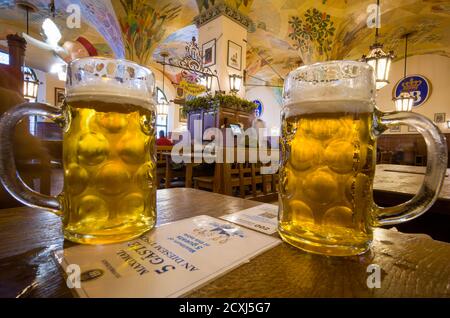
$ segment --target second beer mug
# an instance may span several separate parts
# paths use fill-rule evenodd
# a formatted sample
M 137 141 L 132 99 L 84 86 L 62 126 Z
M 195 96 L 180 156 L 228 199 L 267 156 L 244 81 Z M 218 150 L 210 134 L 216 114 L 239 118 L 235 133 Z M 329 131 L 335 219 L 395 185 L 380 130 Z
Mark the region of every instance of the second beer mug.
M 84 58 L 72 62 L 68 67 L 65 104 L 61 110 L 41 104 L 27 103 L 17 106 L 3 116 L 0 122 L 0 176 L 5 187 L 17 200 L 29 206 L 41 208 L 61 215 L 63 219 L 64 238 L 78 243 L 95 244 L 113 243 L 134 238 L 153 228 L 156 220 L 156 195 L 155 134 L 154 77 L 151 71 L 132 62 L 101 58 Z M 44 116 L 58 123 L 63 129 L 63 147 L 64 191 L 58 198 L 50 197 L 34 192 L 16 177 L 16 173 L 11 142 L 15 124 L 25 116 Z
M 440 191 L 447 166 L 447 148 L 445 138 L 431 121 L 421 115 L 403 112 L 383 113 L 376 109 L 374 102 L 375 94 L 375 81 L 373 70 L 368 64 L 350 61 L 333 61 L 301 67 L 290 73 L 284 87 L 284 105 L 282 115 L 282 163 L 280 173 L 280 199 L 279 232 L 283 239 L 294 246 L 315 253 L 340 256 L 361 254 L 367 250 L 372 240 L 372 227 L 395 224 L 411 220 L 428 210 L 435 201 Z M 414 126 L 423 136 L 428 146 L 426 175 L 420 192 L 408 202 L 395 207 L 381 208 L 373 203 L 372 189 L 376 163 L 376 138 L 390 126 L 400 124 Z

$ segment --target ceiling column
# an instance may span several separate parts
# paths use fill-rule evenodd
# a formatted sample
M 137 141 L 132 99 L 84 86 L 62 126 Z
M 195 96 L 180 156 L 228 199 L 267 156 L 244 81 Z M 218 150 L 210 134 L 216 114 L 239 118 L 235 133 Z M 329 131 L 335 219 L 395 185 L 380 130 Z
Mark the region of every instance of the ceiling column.
M 7 36 L 7 40 L 9 51 L 9 64 L 12 70 L 13 70 L 13 74 L 16 78 L 18 87 L 17 88 L 18 92 L 23 93 L 23 77 L 22 68 L 24 65 L 25 52 L 27 43 L 24 38 L 16 34 L 10 34 Z
M 204 45 L 208 45 L 210 41 L 215 40 L 215 65 L 209 67 L 212 71 L 216 70 L 220 84 L 220 90 L 230 93 L 230 87 L 229 76 L 235 74 L 244 77 L 244 72 L 246 65 L 247 34 L 253 23 L 249 18 L 224 3 L 220 3 L 204 11 L 194 19 L 199 31 L 199 38 L 198 40 L 200 51 Z M 241 90 L 236 94 L 241 97 L 245 97 L 245 88 L 242 80 Z M 211 91 L 219 90 L 217 83 L 214 79 Z M 236 58 L 232 62 L 229 53 Z

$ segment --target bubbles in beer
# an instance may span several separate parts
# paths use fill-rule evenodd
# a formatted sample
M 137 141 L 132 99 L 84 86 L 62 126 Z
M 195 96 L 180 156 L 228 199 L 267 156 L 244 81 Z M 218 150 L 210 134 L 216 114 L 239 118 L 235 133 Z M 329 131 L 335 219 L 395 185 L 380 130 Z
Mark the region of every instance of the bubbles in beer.
M 330 138 L 336 135 L 341 127 L 340 122 L 335 120 L 325 119 L 316 119 L 311 122 L 305 122 L 306 129 L 304 129 L 307 133 L 309 132 L 315 138 L 319 140 L 325 140 Z
M 154 131 L 153 128 L 155 119 L 150 116 L 146 114 L 142 114 L 144 115 L 141 115 L 140 122 L 141 131 L 145 134 L 150 136 L 153 135 Z
M 66 182 L 70 185 L 69 188 L 69 192 L 76 195 L 82 193 L 86 188 L 88 184 L 89 178 L 88 172 L 82 167 L 75 163 L 71 163 L 65 171 L 65 178 Z
M 352 221 L 353 214 L 352 210 L 350 208 L 343 206 L 335 206 L 326 211 L 326 212 L 323 219 L 323 224 L 333 226 L 345 227 L 352 228 L 353 226 L 353 219 Z
M 119 155 L 124 162 L 128 164 L 136 164 L 143 163 L 145 159 L 145 145 L 139 140 L 139 136 L 135 133 L 135 134 L 128 133 L 121 138 L 119 142 L 117 147 Z
M 131 217 L 139 215 L 144 212 L 145 206 L 144 199 L 141 193 L 131 193 L 124 197 L 120 205 L 119 212 L 120 216 Z
M 312 222 L 314 221 L 314 217 L 313 213 L 311 209 L 305 202 L 298 200 L 292 200 L 289 204 L 292 211 L 293 218 L 293 222 L 296 223 L 308 222 Z
M 280 172 L 280 180 L 281 192 L 287 197 L 291 197 L 294 195 L 299 183 L 296 178 L 295 174 L 294 174 L 292 169 L 285 169 L 281 171 Z
M 321 144 L 315 140 L 311 140 L 304 138 L 300 136 L 292 141 L 290 148 L 291 153 L 290 158 L 290 163 L 295 169 L 300 170 L 305 170 L 311 168 L 314 164 L 319 162 L 321 155 L 323 151 Z
M 331 142 L 328 146 L 325 151 L 325 161 L 330 168 L 334 171 L 338 173 L 348 173 L 352 170 L 353 164 L 354 152 L 354 148 L 351 142 L 339 139 Z
M 137 172 L 136 175 L 136 182 L 140 189 L 145 190 L 152 189 L 154 185 L 153 183 L 154 181 L 155 166 L 153 163 L 149 162 L 140 167 Z
M 91 234 L 95 232 L 89 243 L 106 243 L 129 237 L 130 233 L 141 233 L 152 227 L 156 219 L 155 185 L 154 180 L 156 171 L 154 154 L 150 150 L 156 139 L 152 129 L 147 127 L 143 130 L 142 121 L 152 125 L 154 112 L 138 105 L 103 102 L 90 102 L 78 100 L 67 103 L 72 120 L 64 136 L 63 154 L 65 170 L 65 204 L 67 211 L 67 224 L 65 228 L 66 232 Z
M 334 111 L 326 105 L 313 104 L 307 112 L 303 112 L 284 119 L 282 143 L 284 151 L 283 165 L 280 172 L 280 195 L 281 201 L 280 224 L 280 233 L 285 239 L 294 244 L 311 240 L 318 250 L 329 243 L 345 246 L 354 246 L 366 244 L 371 234 L 369 220 L 372 198 L 371 185 L 374 175 L 375 157 L 374 159 L 375 140 L 371 134 L 372 116 L 371 112 L 342 112 Z M 313 106 L 329 111 L 322 113 L 314 113 Z M 366 109 L 366 106 L 359 108 L 354 105 L 347 105 L 344 109 Z M 335 103 L 329 107 L 339 106 Z M 296 107 L 303 110 L 302 106 Z
M 98 190 L 103 194 L 110 195 L 116 195 L 122 193 L 126 188 L 130 180 L 130 176 L 125 166 L 119 163 L 112 162 L 105 165 L 101 167 L 95 178 L 95 182 Z
M 102 113 L 97 116 L 97 121 L 99 125 L 105 129 L 110 133 L 118 133 L 127 125 L 127 121 L 123 114 L 115 113 Z
M 109 215 L 107 206 L 106 202 L 102 199 L 94 195 L 87 195 L 80 199 L 78 211 L 79 222 L 83 224 L 83 227 L 88 228 L 88 229 L 93 227 L 97 228 L 101 225 L 107 221 Z
M 328 168 L 321 168 L 307 175 L 304 182 L 304 190 L 306 195 L 313 201 L 318 202 L 322 204 L 326 204 L 334 201 L 337 196 L 338 184 L 335 178 L 331 172 Z
M 83 164 L 93 166 L 102 163 L 106 158 L 108 154 L 109 148 L 108 142 L 104 136 L 100 133 L 92 132 L 82 134 L 79 140 L 77 150 L 78 148 L 78 160 Z

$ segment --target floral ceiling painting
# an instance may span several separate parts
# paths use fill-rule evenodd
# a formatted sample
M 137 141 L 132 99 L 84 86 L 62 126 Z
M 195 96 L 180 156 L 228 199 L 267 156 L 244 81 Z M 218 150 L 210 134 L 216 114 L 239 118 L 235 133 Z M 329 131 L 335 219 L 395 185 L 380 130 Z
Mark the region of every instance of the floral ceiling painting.
M 112 0 L 122 30 L 125 47 L 126 58 L 145 65 L 151 63 L 153 51 L 171 34 L 191 23 L 193 18 L 197 13 L 196 6 L 192 3 L 184 3 L 188 1 L 178 1 L 160 0 L 156 1 L 142 0 Z
M 153 52 L 153 61 L 163 61 L 162 53 L 167 53 L 171 57 L 177 59 L 183 58 L 186 53 L 186 47 L 187 43 L 191 42 L 193 38 L 198 39 L 198 28 L 194 25 L 190 25 L 173 33 L 164 40 Z M 166 76 L 174 83 L 179 82 L 180 69 L 170 66 L 166 66 Z M 160 64 L 158 67 L 161 68 Z
M 303 17 L 293 16 L 288 22 L 292 31 L 288 34 L 289 38 L 295 41 L 295 48 L 298 49 L 304 63 L 310 63 L 314 60 L 329 60 L 331 54 L 333 39 L 336 30 L 334 23 L 331 19 L 330 14 L 324 11 L 322 12 L 315 8 L 310 8 L 305 12 Z
M 183 57 L 185 44 L 198 34 L 192 22 L 196 16 L 219 5 L 227 5 L 251 19 L 252 25 L 247 40 L 247 64 L 248 84 L 279 86 L 289 71 L 305 63 L 336 59 L 359 59 L 374 41 L 375 29 L 368 27 L 368 16 L 375 0 L 350 1 L 345 0 L 159 0 L 73 0 L 81 5 L 83 22 L 81 31 L 77 30 L 78 34 L 86 35 L 103 52 L 109 52 L 118 57 L 125 57 L 134 61 L 162 69 L 156 61 L 161 59 L 160 52 L 167 51 L 172 57 Z M 403 58 L 403 34 L 410 33 L 409 54 L 440 54 L 450 58 L 450 0 L 381 0 L 381 20 L 380 39 L 386 50 L 394 50 L 397 59 Z M 0 0 L 0 19 L 3 25 L 13 25 L 13 19 L 17 29 L 24 24 L 22 15 L 14 12 L 14 0 Z M 55 1 L 57 8 L 57 21 L 63 22 L 65 15 L 64 8 L 69 0 Z M 30 0 L 39 7 L 41 16 L 50 14 L 47 0 Z M 33 22 L 32 32 L 39 34 L 38 22 Z M 64 28 L 64 36 L 68 38 L 72 35 L 73 31 Z M 37 21 L 43 17 L 32 16 Z
M 75 39 L 80 36 L 88 38 L 101 54 L 107 56 L 120 55 L 123 50 L 121 47 L 121 40 L 120 31 L 117 27 L 114 31 L 115 13 L 111 6 L 108 6 L 108 1 L 105 3 L 99 1 L 89 0 L 63 0 L 55 2 L 55 10 L 54 15 L 51 11 L 48 0 L 29 0 L 28 2 L 36 8 L 36 12 L 32 12 L 29 16 L 30 28 L 30 35 L 41 40 L 41 25 L 46 18 L 52 18 L 60 29 L 63 35 L 62 42 Z M 9 33 L 18 33 L 26 31 L 26 18 L 25 11 L 17 9 L 17 1 L 13 0 L 0 0 L 0 41 Z M 82 18 L 80 28 L 69 28 L 66 23 L 67 16 L 70 15 L 66 12 L 68 4 L 76 4 L 80 6 L 81 16 Z
M 200 0 L 196 0 L 199 12 L 202 12 L 211 8 L 220 3 L 223 3 L 229 6 L 234 9 L 238 10 L 242 13 L 244 14 L 248 14 L 249 13 L 253 3 L 256 2 L 253 0 Z M 257 3 L 258 2 L 265 2 L 260 0 L 256 0 Z
M 259 84 L 263 83 L 256 78 L 264 79 L 266 83 L 278 85 L 282 83 L 280 76 L 284 78 L 288 72 L 304 63 L 338 59 L 360 59 L 363 54 L 367 54 L 370 46 L 375 40 L 375 29 L 367 27 L 370 13 L 370 5 L 374 5 L 376 1 L 360 1 L 330 0 L 322 1 L 286 0 L 284 1 L 254 1 L 248 15 L 256 26 L 255 32 L 248 34 L 249 45 L 247 55 L 248 74 L 252 76 L 248 83 Z M 450 0 L 407 0 L 403 1 L 381 0 L 381 19 L 380 40 L 387 50 L 393 50 L 396 54 L 396 59 L 402 59 L 404 42 L 402 38 L 405 33 L 411 32 L 409 47 L 409 54 L 440 54 L 450 58 Z

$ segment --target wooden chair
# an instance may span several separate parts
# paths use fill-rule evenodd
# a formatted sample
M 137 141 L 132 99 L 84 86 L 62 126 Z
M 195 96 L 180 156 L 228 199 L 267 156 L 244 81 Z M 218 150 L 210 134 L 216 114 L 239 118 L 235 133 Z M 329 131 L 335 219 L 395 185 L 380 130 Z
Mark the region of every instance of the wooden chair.
M 173 164 L 171 160 L 171 156 L 166 154 L 172 151 L 173 146 L 157 146 L 157 162 L 161 165 L 160 172 L 159 183 L 164 175 L 165 182 L 164 183 L 164 188 L 170 188 L 174 185 L 173 178 L 186 178 L 186 168 L 174 170 Z M 160 158 L 158 160 L 158 151 Z M 178 182 L 178 187 L 180 184 Z M 184 185 L 184 181 L 183 183 L 182 185 Z
M 224 166 L 223 181 L 225 194 L 229 195 L 233 195 L 234 193 L 238 192 L 241 197 L 245 197 L 245 186 L 249 184 L 248 178 L 246 182 L 245 178 L 248 173 L 248 168 L 244 167 L 244 164 L 235 162 L 236 163 L 225 163 Z
M 198 189 L 210 190 L 217 193 L 220 188 L 220 192 L 230 196 L 234 195 L 243 198 L 254 198 L 268 196 L 277 192 L 278 174 L 269 175 L 261 174 L 261 169 L 264 165 L 260 162 L 254 163 L 249 162 L 248 150 L 246 150 L 246 157 L 244 162 L 237 162 L 237 151 L 234 152 L 234 162 L 230 163 L 226 162 L 222 164 L 216 164 L 216 170 L 215 177 L 211 176 L 203 176 L 194 178 L 194 187 Z M 220 178 L 217 177 L 217 171 L 220 171 Z M 273 194 L 271 198 L 267 201 L 273 202 Z
M 422 155 L 415 155 L 415 166 L 424 166 L 426 161 L 425 162 L 425 157 Z
M 167 156 L 163 153 L 167 153 L 172 151 L 173 146 L 156 146 L 156 150 L 157 168 L 157 187 L 159 188 L 163 187 L 161 185 L 161 181 L 166 175 L 166 166 Z
M 219 193 L 222 188 L 222 174 L 221 172 L 222 168 L 222 164 L 218 163 L 216 163 L 214 169 L 214 175 L 212 176 L 198 176 L 193 178 L 194 182 L 194 188 L 198 189 L 207 190 L 211 191 L 215 193 Z
M 262 174 L 261 171 L 263 164 L 258 162 L 259 163 L 251 163 L 251 198 L 255 198 L 263 196 L 266 196 L 277 193 L 277 189 L 278 175 L 276 174 Z
M 17 167 L 19 174 L 22 179 L 28 186 L 36 191 L 46 195 L 51 195 L 51 171 L 50 162 L 46 162 L 42 163 L 38 162 L 31 162 L 17 161 Z M 35 181 L 38 181 L 39 187 L 36 186 Z
M 382 153 L 381 151 L 381 156 L 380 163 L 383 164 L 391 164 L 392 162 L 392 156 L 393 156 L 392 152 L 388 151 L 383 151 Z

